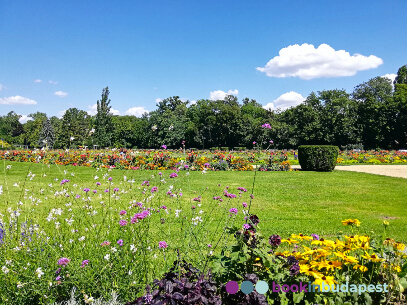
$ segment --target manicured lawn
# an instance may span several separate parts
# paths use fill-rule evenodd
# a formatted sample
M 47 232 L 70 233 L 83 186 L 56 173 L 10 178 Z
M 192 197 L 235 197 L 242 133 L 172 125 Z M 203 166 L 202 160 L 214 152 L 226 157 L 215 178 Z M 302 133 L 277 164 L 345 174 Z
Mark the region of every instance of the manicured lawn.
M 382 221 L 389 220 L 389 236 L 401 241 L 407 241 L 407 180 L 403 179 L 360 173 L 337 171 L 330 173 L 308 172 L 208 172 L 204 175 L 200 172 L 191 172 L 187 177 L 185 171 L 180 171 L 178 183 L 187 199 L 202 195 L 202 205 L 213 205 L 212 196 L 222 196 L 223 187 L 228 186 L 231 193 L 238 193 L 237 187 L 245 187 L 250 194 L 255 174 L 254 197 L 250 211 L 260 217 L 260 228 L 265 235 L 279 234 L 286 238 L 292 233 L 335 235 L 344 228 L 339 221 L 349 218 L 358 218 L 362 223 L 360 232 L 382 234 L 383 230 Z M 42 199 L 35 210 L 36 215 L 42 211 L 46 213 L 56 205 L 54 195 L 39 195 L 40 189 L 48 190 L 50 182 L 57 186 L 62 179 L 71 177 L 81 189 L 95 185 L 94 175 L 101 177 L 107 170 L 98 171 L 93 168 L 36 164 L 11 162 L 2 162 L 0 183 L 3 187 L 3 193 L 0 197 L 0 213 L 5 214 L 8 206 L 15 206 L 19 200 L 28 201 L 31 195 Z M 150 179 L 152 175 L 158 176 L 158 171 L 130 171 L 112 170 L 108 173 L 119 188 L 128 187 L 122 176 L 127 175 L 127 181 L 134 179 L 133 189 L 139 188 L 141 182 Z M 120 196 L 122 200 L 137 199 L 137 194 L 129 192 Z M 35 178 L 27 177 L 30 172 L 35 173 Z M 7 165 L 12 165 L 12 168 L 5 173 Z M 166 171 L 162 173 L 168 176 L 172 171 Z M 191 206 L 198 202 L 190 201 Z M 69 172 L 64 176 L 64 170 Z M 75 179 L 70 175 L 75 173 Z M 18 182 L 18 187 L 12 186 Z M 240 204 L 237 208 L 242 209 Z M 214 214 L 216 219 L 216 209 Z

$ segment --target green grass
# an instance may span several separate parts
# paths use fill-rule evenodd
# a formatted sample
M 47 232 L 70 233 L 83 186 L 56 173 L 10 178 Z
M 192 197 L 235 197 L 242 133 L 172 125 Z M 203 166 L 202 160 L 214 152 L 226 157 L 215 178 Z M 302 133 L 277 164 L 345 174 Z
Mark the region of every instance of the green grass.
M 331 236 L 335 235 L 340 231 L 350 232 L 343 227 L 340 221 L 349 218 L 358 218 L 362 223 L 360 231 L 371 235 L 373 230 L 376 234 L 381 234 L 383 230 L 382 221 L 387 220 L 391 223 L 388 232 L 391 237 L 401 241 L 407 241 L 407 201 L 407 183 L 406 179 L 351 172 L 335 171 L 331 173 L 293 171 L 295 172 L 256 172 L 251 213 L 257 214 L 260 219 L 260 228 L 265 235 L 279 234 L 286 238 L 292 233 L 316 234 Z M 72 177 L 81 189 L 95 184 L 94 175 L 103 176 L 93 168 L 50 165 L 10 162 L 2 162 L 0 185 L 3 185 L 3 193 L 0 197 L 0 213 L 5 214 L 8 206 L 14 206 L 19 201 L 33 193 L 37 197 L 41 197 L 38 190 L 47 188 L 49 183 L 59 184 L 60 179 Z M 222 196 L 222 191 L 225 186 L 229 186 L 232 193 L 237 193 L 236 187 L 241 186 L 246 188 L 250 194 L 255 172 L 232 172 L 208 172 L 204 174 L 197 172 L 190 172 L 189 178 L 182 174 L 182 187 L 187 199 L 204 193 L 202 205 L 213 205 L 212 196 Z M 148 180 L 153 174 L 157 176 L 159 172 L 147 171 L 129 171 L 113 170 L 109 173 L 115 181 L 123 181 L 123 175 L 135 180 L 134 187 L 138 187 L 143 180 Z M 55 201 L 50 197 L 41 203 L 35 213 L 46 212 L 55 207 Z M 136 198 L 136 194 L 125 194 L 122 199 Z M 32 181 L 26 176 L 30 171 L 36 175 Z M 7 165 L 12 165 L 12 169 L 5 173 Z M 13 183 L 19 183 L 19 187 L 13 187 Z M 64 176 L 64 170 L 68 170 L 68 175 Z M 170 170 L 163 173 L 168 176 Z M 69 175 L 75 172 L 75 178 Z M 122 182 L 116 185 L 121 188 Z M 57 177 L 59 181 L 53 181 Z M 241 205 L 237 206 L 241 211 Z

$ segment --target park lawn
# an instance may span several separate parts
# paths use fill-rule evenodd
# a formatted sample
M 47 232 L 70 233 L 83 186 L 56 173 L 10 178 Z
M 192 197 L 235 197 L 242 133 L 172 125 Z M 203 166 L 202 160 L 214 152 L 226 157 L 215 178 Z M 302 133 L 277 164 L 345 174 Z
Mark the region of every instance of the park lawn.
M 383 220 L 389 221 L 388 236 L 403 242 L 407 242 L 407 215 L 406 211 L 407 185 L 406 179 L 351 172 L 335 171 L 331 173 L 294 171 L 290 172 L 239 172 L 235 171 L 219 172 L 190 172 L 188 177 L 185 171 L 179 171 L 179 182 L 184 193 L 184 204 L 197 205 L 191 198 L 202 195 L 202 205 L 213 204 L 212 196 L 222 196 L 225 185 L 229 187 L 229 192 L 237 194 L 236 187 L 245 187 L 251 194 L 254 181 L 253 195 L 250 213 L 258 215 L 260 219 L 259 227 L 264 235 L 278 234 L 285 238 L 292 233 L 316 234 L 333 237 L 342 231 L 349 234 L 340 221 L 349 218 L 358 218 L 362 224 L 355 232 L 366 233 L 372 236 L 383 234 Z M 0 213 L 5 214 L 8 206 L 15 206 L 18 201 L 23 201 L 32 196 L 42 199 L 34 213 L 46 215 L 50 209 L 55 207 L 55 200 L 60 200 L 40 193 L 40 189 L 47 190 L 49 184 L 59 185 L 62 179 L 73 179 L 80 189 L 95 184 L 94 175 L 102 177 L 106 169 L 98 171 L 94 168 L 23 163 L 3 161 L 1 165 L 0 185 L 3 185 L 3 193 L 0 197 Z M 158 176 L 158 171 L 146 171 L 140 170 L 130 171 L 113 169 L 109 173 L 117 187 L 121 188 L 130 180 L 134 180 L 133 188 L 138 189 L 142 181 L 151 179 L 152 175 Z M 136 190 L 120 196 L 120 200 L 137 200 Z M 210 226 L 216 226 L 216 210 Z M 35 174 L 35 178 L 28 177 L 29 172 Z M 172 171 L 164 171 L 163 174 L 168 176 Z M 12 165 L 11 170 L 6 170 L 6 165 Z M 241 204 L 235 206 L 241 210 Z M 122 178 L 127 175 L 127 182 Z M 12 186 L 18 182 L 18 187 Z M 114 200 L 111 205 L 114 209 Z M 186 203 L 186 198 L 191 201 Z

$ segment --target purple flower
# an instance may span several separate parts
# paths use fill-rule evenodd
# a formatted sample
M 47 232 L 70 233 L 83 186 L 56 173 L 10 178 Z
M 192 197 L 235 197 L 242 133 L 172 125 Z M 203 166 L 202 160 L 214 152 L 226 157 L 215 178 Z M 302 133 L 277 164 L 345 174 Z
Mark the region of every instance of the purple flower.
M 122 210 L 119 212 L 120 215 L 124 215 L 128 213 L 124 210 Z
M 238 187 L 237 189 L 244 192 L 248 192 L 246 191 L 248 190 L 242 187 Z
M 257 225 L 259 223 L 259 219 L 257 215 L 251 215 L 249 218 L 251 222 L 253 225 Z
M 108 181 L 112 181 L 113 179 L 114 178 L 110 177 L 109 176 Z
M 57 275 L 61 272 L 61 268 L 58 268 L 55 274 Z
M 63 257 L 64 258 L 60 258 L 58 261 L 58 265 L 66 266 L 70 261 L 70 259 Z
M 316 234 L 311 234 L 311 235 L 313 238 L 313 240 L 320 240 L 320 237 Z
M 271 128 L 270 124 L 266 123 L 264 124 L 260 127 L 267 129 L 271 129 Z
M 61 276 L 57 276 L 55 280 L 58 281 L 60 281 L 62 279 Z
M 274 143 L 271 139 L 269 142 L 269 143 L 273 144 Z
M 159 247 L 160 249 L 164 249 L 168 247 L 167 243 L 164 241 L 160 241 L 159 243 Z
M 210 163 L 204 163 L 204 167 L 208 167 L 206 168 L 210 167 Z
M 88 192 L 91 190 L 88 188 L 84 188 L 83 191 Z
M 230 213 L 236 215 L 238 213 L 238 209 L 236 208 L 231 208 L 229 211 Z
M 290 269 L 290 276 L 294 276 L 298 274 L 300 272 L 300 268 L 298 262 L 296 263 L 298 264 L 294 264 L 290 267 L 289 271 Z
M 114 188 L 114 192 L 118 192 L 119 190 L 119 188 Z
M 250 196 L 251 199 L 254 199 L 254 195 L 252 193 Z
M 83 268 L 84 267 L 89 264 L 89 260 L 83 260 L 82 263 L 81 267 Z
M 152 186 L 151 193 L 157 192 L 158 191 L 158 187 L 154 186 L 153 188 Z
M 253 141 L 253 145 L 257 144 L 256 143 L 256 141 Z
M 109 192 L 109 189 L 105 189 L 104 193 L 105 191 L 105 193 Z
M 162 176 L 162 172 L 159 172 L 159 176 Z
M 167 150 L 167 146 L 166 145 L 162 145 L 161 148 L 165 150 L 166 148 Z
M 141 185 L 144 186 L 144 185 L 149 186 L 149 184 L 150 186 L 149 181 L 143 181 Z
M 177 173 L 171 173 L 169 177 L 171 178 L 175 178 L 178 177 Z
M 123 240 L 121 239 L 117 241 L 117 244 L 122 247 L 123 245 Z
M 67 179 L 63 179 L 60 183 L 60 185 L 62 185 L 68 182 L 69 182 L 71 181 Z
M 120 226 L 126 226 L 127 225 L 127 221 L 125 220 L 120 220 L 119 223 Z
M 184 167 L 186 169 L 190 168 L 189 167 L 189 166 L 185 164 Z
M 75 196 L 78 200 L 80 197 L 80 195 L 78 194 Z
M 276 247 L 280 245 L 281 243 L 281 237 L 278 235 L 271 235 L 269 239 L 269 244 L 274 247 Z
M 244 230 L 245 228 L 246 230 L 251 228 L 250 224 L 244 224 L 243 226 Z
M 206 245 L 210 248 L 213 246 L 210 244 Z
M 246 208 L 247 207 L 247 203 L 246 202 L 242 202 L 242 206 Z
M 102 184 L 100 182 L 96 182 L 96 185 L 100 186 Z
M 93 193 L 97 193 L 97 190 L 93 190 Z

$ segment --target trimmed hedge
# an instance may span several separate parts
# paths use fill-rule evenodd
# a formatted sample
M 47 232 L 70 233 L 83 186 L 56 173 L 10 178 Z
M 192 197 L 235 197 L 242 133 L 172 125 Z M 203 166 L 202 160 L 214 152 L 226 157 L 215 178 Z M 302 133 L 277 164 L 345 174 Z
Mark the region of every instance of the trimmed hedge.
M 303 145 L 298 147 L 298 159 L 301 166 L 302 170 L 311 171 L 324 171 L 329 172 L 333 171 L 336 165 L 339 152 L 339 148 L 337 146 L 323 145 Z

